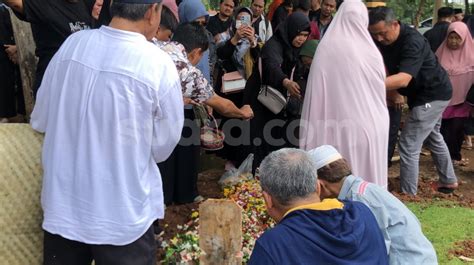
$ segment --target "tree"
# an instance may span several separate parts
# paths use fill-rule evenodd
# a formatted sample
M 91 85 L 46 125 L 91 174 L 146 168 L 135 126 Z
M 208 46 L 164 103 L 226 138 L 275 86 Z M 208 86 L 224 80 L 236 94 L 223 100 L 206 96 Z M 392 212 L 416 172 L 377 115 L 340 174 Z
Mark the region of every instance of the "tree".
M 432 11 L 434 7 L 434 1 L 416 0 L 388 0 L 386 5 L 393 9 L 395 13 L 402 22 L 410 24 L 415 24 L 415 20 L 417 16 L 419 21 L 428 18 L 432 16 Z

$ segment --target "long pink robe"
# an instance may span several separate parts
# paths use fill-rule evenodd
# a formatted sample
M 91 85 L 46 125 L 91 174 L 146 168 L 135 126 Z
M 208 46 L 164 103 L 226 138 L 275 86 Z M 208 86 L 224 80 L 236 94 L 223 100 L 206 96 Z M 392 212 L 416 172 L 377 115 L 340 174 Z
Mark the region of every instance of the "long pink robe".
M 384 187 L 387 187 L 387 168 L 388 146 L 389 118 L 386 104 L 385 75 L 383 60 L 368 31 L 368 14 L 365 6 L 360 0 L 346 0 L 341 6 L 323 39 L 318 46 L 309 75 L 307 89 L 304 101 L 300 134 L 300 147 L 306 151 L 325 144 L 333 145 L 349 162 L 355 175 Z

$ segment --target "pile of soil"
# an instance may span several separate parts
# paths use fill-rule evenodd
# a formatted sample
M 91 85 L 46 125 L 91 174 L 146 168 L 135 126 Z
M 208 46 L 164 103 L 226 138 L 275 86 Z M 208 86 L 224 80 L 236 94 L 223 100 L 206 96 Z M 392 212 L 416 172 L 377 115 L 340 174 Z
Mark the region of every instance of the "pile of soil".
M 466 240 L 464 241 L 460 241 L 455 244 L 455 248 L 449 251 L 449 254 L 455 257 L 462 259 L 466 261 L 474 261 L 474 240 Z

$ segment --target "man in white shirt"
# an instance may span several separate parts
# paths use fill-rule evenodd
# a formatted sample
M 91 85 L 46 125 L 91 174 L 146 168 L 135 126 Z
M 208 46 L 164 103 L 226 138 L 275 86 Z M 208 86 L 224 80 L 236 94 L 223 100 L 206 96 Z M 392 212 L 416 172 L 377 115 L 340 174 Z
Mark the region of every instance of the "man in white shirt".
M 163 161 L 168 157 L 178 142 L 183 124 L 183 104 L 178 74 L 170 57 L 149 41 L 155 34 L 160 23 L 161 0 L 114 0 L 110 10 L 113 18 L 109 26 L 94 30 L 82 31 L 71 35 L 64 43 L 48 65 L 31 119 L 31 124 L 34 129 L 45 134 L 42 158 L 44 173 L 43 179 L 42 204 L 44 215 L 43 227 L 45 231 L 44 250 L 44 264 L 91 264 L 92 259 L 98 264 L 155 265 L 156 253 L 152 224 L 154 220 L 163 218 L 164 210 L 161 177 L 156 163 Z

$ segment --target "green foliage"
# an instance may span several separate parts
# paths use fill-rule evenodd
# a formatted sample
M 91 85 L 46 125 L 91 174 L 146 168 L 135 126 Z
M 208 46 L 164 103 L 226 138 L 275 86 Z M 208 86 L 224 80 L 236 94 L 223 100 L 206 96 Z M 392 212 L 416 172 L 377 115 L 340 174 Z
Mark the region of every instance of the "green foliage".
M 457 206 L 452 203 L 433 203 L 435 204 L 409 203 L 407 205 L 419 219 L 422 225 L 423 232 L 432 243 L 436 250 L 439 264 L 448 265 L 465 264 L 456 257 L 449 256 L 448 251 L 455 248 L 455 242 L 461 241 L 474 238 L 474 210 Z
M 419 7 L 420 0 L 387 0 L 387 6 L 391 7 L 402 22 L 409 24 L 414 24 L 415 17 Z M 434 1 L 430 0 L 426 0 L 424 5 L 422 9 L 422 13 L 420 21 L 421 21 L 432 16 L 434 7 Z

